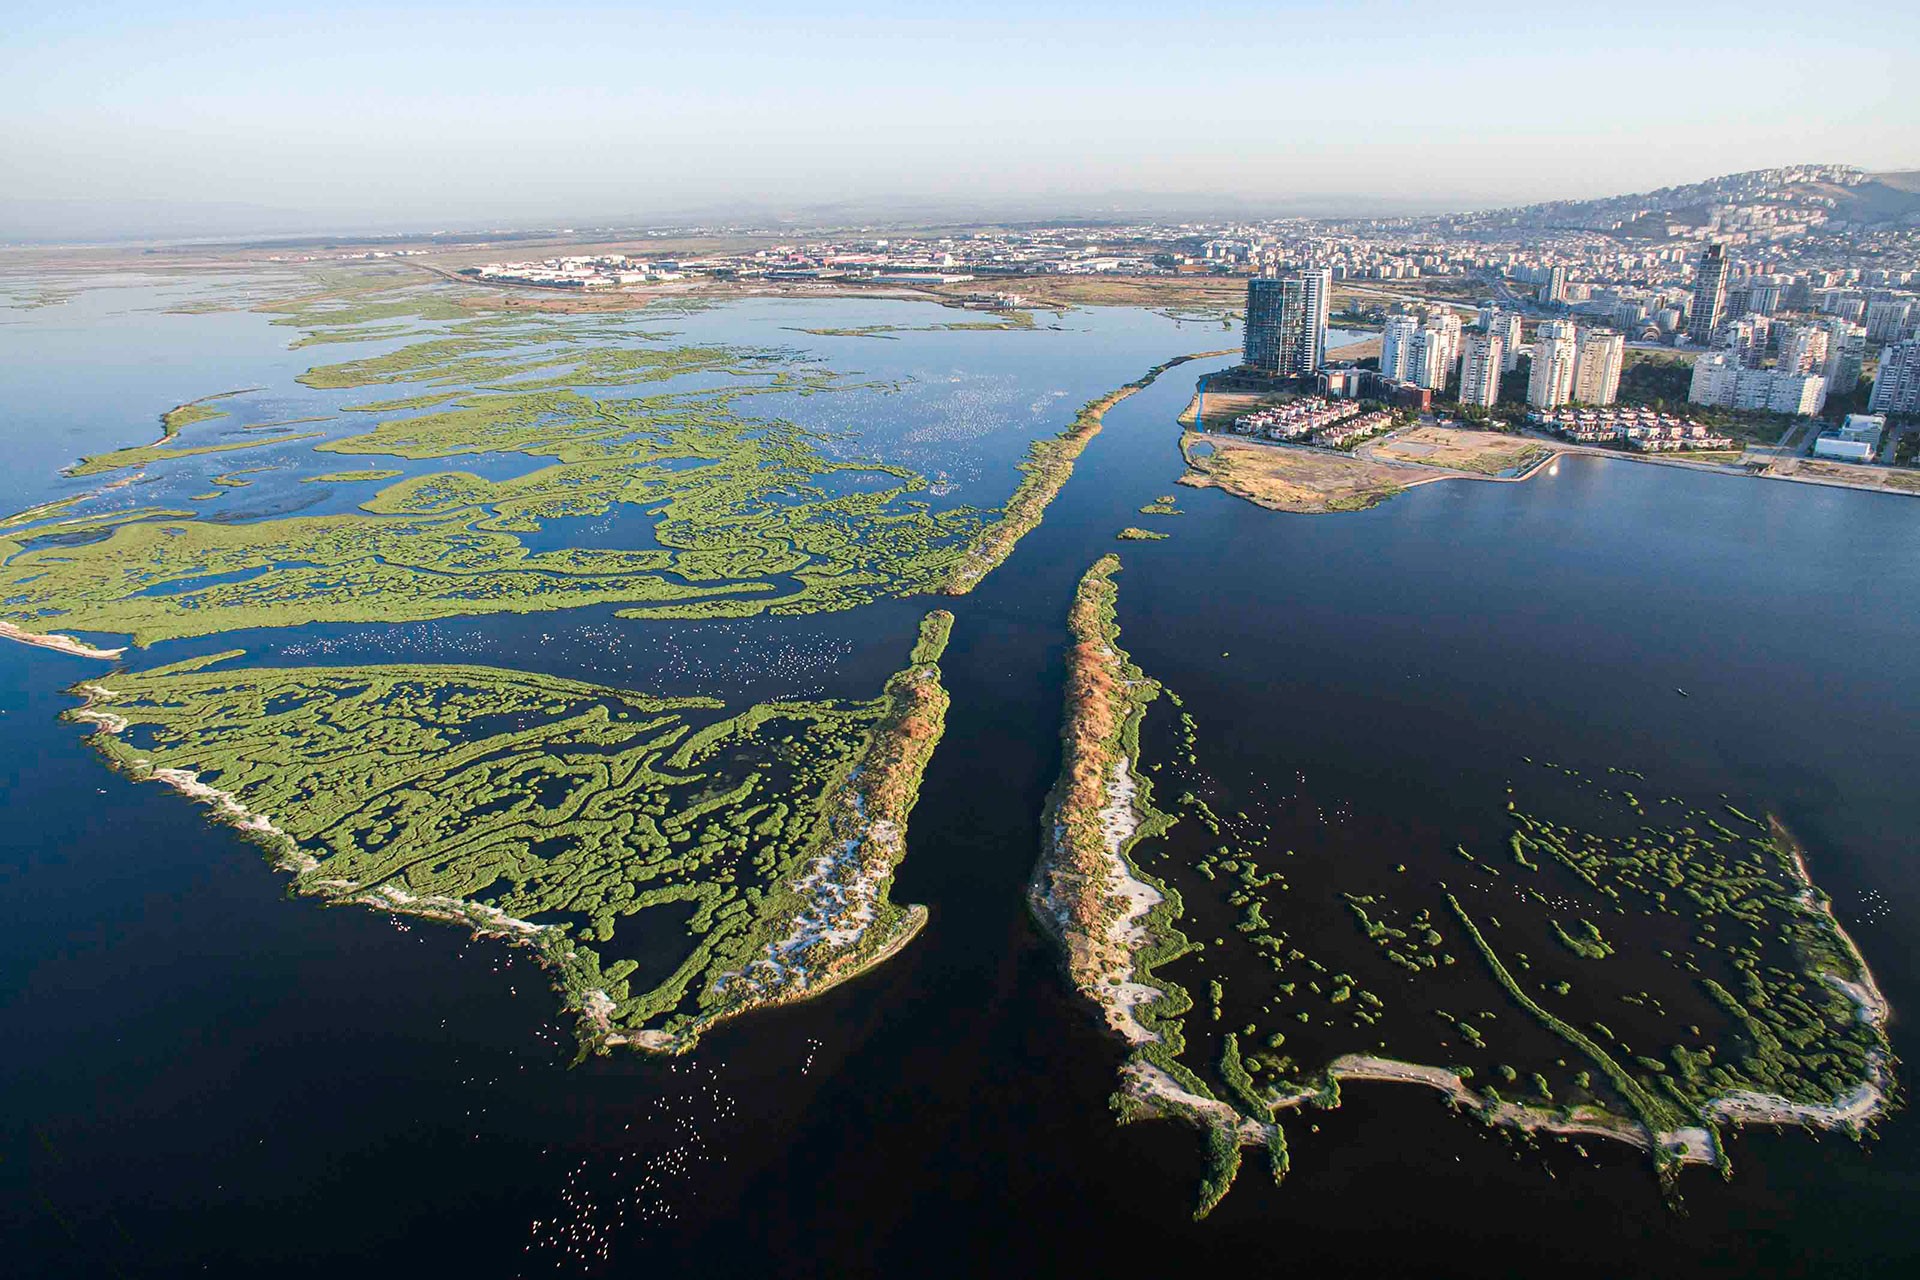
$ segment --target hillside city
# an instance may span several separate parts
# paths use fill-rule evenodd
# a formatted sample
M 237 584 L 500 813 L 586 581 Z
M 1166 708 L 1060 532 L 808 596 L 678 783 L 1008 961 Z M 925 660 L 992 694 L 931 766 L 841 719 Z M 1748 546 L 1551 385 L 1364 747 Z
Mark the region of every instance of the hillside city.
M 1015 310 L 1035 295 L 1134 281 L 1194 315 L 1233 309 L 1232 281 L 1249 281 L 1247 371 L 1302 380 L 1301 388 L 1496 421 L 1497 410 L 1586 442 L 1608 436 L 1640 449 L 1723 449 L 1736 440 L 1781 440 L 1803 418 L 1831 423 L 1801 439 L 1808 452 L 1849 461 L 1913 461 L 1916 438 L 1899 430 L 1920 408 L 1920 187 L 1910 174 L 1873 175 L 1843 164 L 1761 170 L 1641 194 L 1429 217 L 1114 224 L 894 232 L 869 227 L 697 257 L 586 254 L 467 267 L 465 275 L 480 282 L 596 292 L 705 281 L 849 289 L 932 289 L 961 307 Z M 1308 325 L 1378 338 L 1363 348 L 1327 349 L 1324 338 L 1282 355 L 1254 336 L 1263 281 L 1294 281 L 1272 293 L 1307 308 Z M 752 227 L 654 229 L 659 238 L 699 233 L 766 238 Z

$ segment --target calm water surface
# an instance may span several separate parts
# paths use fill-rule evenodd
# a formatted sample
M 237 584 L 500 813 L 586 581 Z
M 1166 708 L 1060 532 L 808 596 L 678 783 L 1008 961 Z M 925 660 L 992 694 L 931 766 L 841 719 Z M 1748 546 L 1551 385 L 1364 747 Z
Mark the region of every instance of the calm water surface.
M 11 1274 L 140 1276 L 285 1274 L 981 1275 L 1223 1268 L 1254 1275 L 1903 1275 L 1920 1262 L 1920 1132 L 1903 1112 L 1871 1143 L 1754 1131 L 1737 1139 L 1733 1181 L 1690 1172 L 1676 1212 L 1629 1150 L 1528 1149 L 1452 1116 L 1425 1091 L 1363 1085 L 1292 1133 L 1293 1175 L 1275 1191 L 1256 1160 L 1209 1222 L 1189 1222 L 1201 1141 L 1178 1124 L 1113 1125 L 1106 1107 L 1122 1052 L 1069 996 L 1022 903 L 1057 748 L 1065 604 L 1089 562 L 1119 548 L 1123 640 L 1141 665 L 1184 695 L 1216 777 L 1291 779 L 1356 817 L 1340 848 L 1357 863 L 1402 861 L 1410 844 L 1482 823 L 1522 752 L 1634 766 L 1678 793 L 1750 795 L 1790 822 L 1898 1010 L 1920 1008 L 1920 882 L 1910 864 L 1920 820 L 1920 688 L 1911 663 L 1920 604 L 1920 505 L 1900 499 L 1576 459 L 1527 484 L 1436 483 L 1357 516 L 1291 517 L 1184 488 L 1168 542 L 1121 545 L 1110 536 L 1179 474 L 1173 420 L 1192 380 L 1176 374 L 1117 408 L 1041 528 L 955 612 L 949 732 L 928 773 L 895 897 L 931 905 L 931 924 L 895 961 L 817 1001 L 728 1024 L 679 1064 L 621 1055 L 575 1065 L 542 978 L 526 959 L 444 929 L 293 900 L 259 856 L 171 793 L 114 778 L 58 714 L 95 663 L 0 646 L 0 1036 L 0 1220 Z M 795 657 L 788 686 L 864 690 L 894 666 L 925 600 L 772 623 L 643 627 L 595 614 L 215 638 L 308 659 L 485 652 L 571 674 L 750 692 L 767 687 L 746 649 L 777 643 Z M 1225 344 L 1214 330 L 1116 313 L 1075 313 L 1061 322 L 1089 331 L 1066 368 L 1046 338 L 961 334 L 884 356 L 897 367 L 950 368 L 997 386 L 1041 425 L 1171 353 Z M 239 363 L 100 397 L 115 430 L 73 410 L 60 458 L 141 438 L 159 407 L 261 377 Z M 642 1162 L 672 1150 L 671 1221 L 616 1225 Z M 779 327 L 874 324 L 860 307 L 764 305 L 739 332 Z M 10 439 L 62 401 L 58 378 L 33 400 L 17 373 L 6 383 Z M 256 317 L 150 317 L 133 335 L 214 319 L 280 360 Z M 541 1246 L 555 1223 L 576 1225 L 594 1264 Z M 982 453 L 980 474 L 1008 465 L 1018 448 Z M 1147 745 L 1171 741 L 1163 703 Z M 711 333 L 726 330 L 725 310 L 693 317 Z

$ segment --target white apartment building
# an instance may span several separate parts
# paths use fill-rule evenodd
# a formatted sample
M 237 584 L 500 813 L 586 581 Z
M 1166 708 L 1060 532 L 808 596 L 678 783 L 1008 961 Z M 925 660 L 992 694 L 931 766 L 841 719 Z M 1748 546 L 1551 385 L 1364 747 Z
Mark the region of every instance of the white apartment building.
M 1571 396 L 1572 401 L 1585 405 L 1600 406 L 1613 404 L 1617 399 L 1624 360 L 1624 336 L 1616 332 L 1595 329 L 1583 331 L 1578 338 L 1576 359 Z
M 1862 375 L 1866 348 L 1866 334 L 1863 327 L 1843 319 L 1831 319 L 1820 322 L 1820 326 L 1827 334 L 1827 359 L 1823 372 L 1830 388 L 1839 394 L 1850 394 L 1855 390 Z
M 1436 390 L 1444 389 L 1458 359 L 1461 342 L 1461 323 L 1458 315 L 1449 310 L 1425 320 L 1417 336 L 1407 379 L 1417 385 Z
M 1563 322 L 1548 322 L 1539 326 L 1532 348 L 1532 359 L 1527 402 L 1533 408 L 1552 408 L 1568 402 L 1571 398 L 1577 353 L 1574 325 Z
M 1497 403 L 1503 366 L 1504 342 L 1500 332 L 1474 332 L 1466 336 L 1459 399 L 1461 404 L 1490 407 Z
M 1817 415 L 1824 406 L 1827 385 L 1824 376 L 1746 368 L 1731 351 L 1722 350 L 1703 354 L 1695 364 L 1689 391 L 1690 402 L 1730 409 L 1761 410 L 1805 416 Z
M 1866 306 L 1864 321 L 1868 339 L 1880 342 L 1896 342 L 1910 335 L 1912 305 L 1909 300 L 1892 299 L 1872 302 Z
M 1775 364 L 1776 371 L 1805 376 L 1816 373 L 1825 374 L 1828 357 L 1828 334 L 1826 330 L 1814 324 L 1795 324 L 1784 327 L 1779 339 L 1779 353 Z
M 1877 414 L 1887 413 L 1906 414 L 1920 413 L 1920 337 L 1889 345 L 1883 350 L 1869 405 L 1870 412 Z
M 1749 368 L 1759 368 L 1768 347 L 1771 325 L 1767 318 L 1758 316 L 1746 316 L 1729 322 L 1723 327 L 1721 346 L 1734 353 L 1742 364 Z
M 1489 331 L 1502 339 L 1503 353 L 1503 373 L 1509 373 L 1514 371 L 1524 350 L 1522 343 L 1522 318 L 1518 313 L 1495 310 Z
M 1380 372 L 1383 377 L 1400 382 L 1408 381 L 1414 353 L 1413 349 L 1419 330 L 1419 321 L 1411 315 L 1394 315 L 1388 317 L 1383 328 Z

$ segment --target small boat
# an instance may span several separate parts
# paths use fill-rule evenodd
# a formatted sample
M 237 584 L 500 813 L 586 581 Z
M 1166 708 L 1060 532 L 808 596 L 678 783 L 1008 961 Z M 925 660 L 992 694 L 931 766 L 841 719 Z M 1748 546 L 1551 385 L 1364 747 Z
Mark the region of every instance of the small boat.
M 1683 688 L 1676 688 L 1675 692 L 1680 696 L 1684 698 L 1691 697 Z

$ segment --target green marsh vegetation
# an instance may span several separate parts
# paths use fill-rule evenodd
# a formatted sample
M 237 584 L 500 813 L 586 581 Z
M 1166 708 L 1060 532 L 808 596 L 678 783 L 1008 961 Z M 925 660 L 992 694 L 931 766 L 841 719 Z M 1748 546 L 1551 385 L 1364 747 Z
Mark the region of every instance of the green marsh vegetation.
M 1139 390 L 1151 385 L 1163 372 L 1189 361 L 1220 353 L 1204 352 L 1178 356 L 1152 367 L 1141 376 L 1084 405 L 1073 420 L 1058 436 L 1033 442 L 1020 466 L 1023 476 L 999 516 L 976 535 L 964 559 L 953 568 L 942 588 L 949 595 L 966 594 L 1010 555 L 1021 538 L 1038 526 L 1049 504 L 1072 475 L 1077 458 L 1100 431 L 1107 411 Z
M 66 469 L 66 474 L 76 477 L 87 477 L 120 470 L 133 469 L 171 460 L 279 445 L 298 440 L 318 438 L 318 433 L 297 433 L 270 437 L 175 447 L 160 443 L 142 446 L 133 446 L 98 455 L 87 456 Z
M 1136 1095 L 1135 1107 L 1218 1127 L 1221 1099 L 1242 1117 L 1241 1143 L 1264 1131 L 1270 1151 L 1285 1152 L 1285 1136 L 1253 1127 L 1301 1105 L 1337 1106 L 1343 1079 L 1425 1083 L 1483 1121 L 1515 1129 L 1606 1133 L 1641 1147 L 1664 1174 L 1691 1160 L 1731 1167 L 1720 1134 L 1727 1122 L 1838 1128 L 1859 1134 L 1893 1103 L 1893 1057 L 1884 1030 L 1885 1008 L 1862 961 L 1784 830 L 1731 803 L 1648 797 L 1640 772 L 1539 765 L 1539 784 L 1508 788 L 1504 834 L 1403 853 L 1394 868 L 1356 865 L 1350 854 L 1276 848 L 1273 821 L 1248 800 L 1231 800 L 1198 770 L 1197 723 L 1185 709 L 1151 739 L 1172 745 L 1176 812 L 1197 824 L 1133 851 L 1182 905 L 1167 927 L 1212 938 L 1176 959 L 1171 974 L 1205 985 L 1211 1016 L 1157 1049 L 1200 1086 L 1179 1102 Z M 1218 1191 L 1218 1162 L 1205 1194 Z
M 1134 1048 L 1115 1105 L 1123 1121 L 1150 1114 L 1173 1114 L 1205 1129 L 1208 1159 L 1194 1216 L 1205 1217 L 1230 1188 L 1240 1166 L 1240 1147 L 1252 1132 L 1276 1151 L 1275 1178 L 1286 1171 L 1284 1137 L 1271 1138 L 1271 1113 L 1232 1032 L 1225 1036 L 1218 1073 L 1230 1102 L 1220 1102 L 1213 1087 L 1187 1061 L 1186 1018 L 1195 1005 L 1185 988 L 1162 970 L 1201 950 L 1180 928 L 1182 898 L 1169 881 L 1143 868 L 1142 850 L 1167 832 L 1175 819 L 1154 806 L 1152 785 L 1141 760 L 1140 729 L 1148 707 L 1163 691 L 1122 649 L 1116 611 L 1119 558 L 1108 554 L 1083 575 L 1069 613 L 1070 650 L 1063 727 L 1063 765 L 1043 818 L 1042 854 L 1028 895 L 1037 919 L 1061 948 L 1067 976 Z M 1153 895 L 1143 912 L 1122 888 L 1125 880 L 1136 881 Z M 1215 1021 L 1225 993 L 1217 977 L 1207 982 Z M 1165 1088 L 1144 1083 L 1158 1076 Z
M 389 468 L 368 468 L 363 470 L 326 472 L 301 478 L 303 483 L 350 483 L 360 481 L 380 481 L 393 479 L 405 473 L 398 470 Z
M 81 685 L 98 748 L 127 773 L 224 794 L 218 813 L 270 847 L 303 894 L 465 923 L 537 947 L 589 1040 L 682 1050 L 715 1020 L 848 974 L 923 915 L 889 902 L 886 891 L 922 770 L 940 736 L 945 704 L 937 663 L 951 617 L 932 615 L 906 669 L 873 701 L 770 702 L 733 710 L 710 698 L 656 698 L 602 686 L 489 667 L 415 665 L 229 669 L 235 651 Z M 833 853 L 849 840 L 859 856 L 842 866 Z
M 1035 328 L 1035 320 L 1031 312 L 1023 311 L 996 313 L 994 319 L 934 323 L 922 325 L 877 324 L 846 327 L 796 327 L 791 330 L 813 336 L 834 337 L 867 337 L 894 340 L 899 333 L 920 332 L 1017 332 Z
M 305 895 L 452 921 L 536 947 L 589 1045 L 684 1051 L 716 1020 L 848 979 L 906 943 L 926 915 L 889 897 L 923 770 L 943 732 L 947 697 L 938 671 L 952 617 L 928 614 L 906 667 L 872 700 L 790 700 L 735 707 L 470 664 L 258 668 L 234 651 L 83 685 L 97 746 L 127 773 L 174 784 L 271 849 Z M 981 518 L 908 500 L 926 481 L 881 461 L 829 459 L 823 433 L 746 413 L 755 395 L 833 392 L 847 383 L 786 353 L 678 345 L 628 324 L 476 312 L 466 291 L 395 286 L 388 272 L 371 288 L 344 273 L 320 293 L 268 304 L 312 343 L 382 342 L 386 351 L 313 368 L 302 380 L 324 390 L 406 384 L 430 388 L 346 407 L 370 416 L 358 433 L 331 437 L 307 457 L 356 462 L 352 470 L 296 470 L 300 482 L 372 484 L 353 513 L 220 522 L 157 506 L 77 515 L 85 499 L 46 504 L 0 523 L 7 613 L 30 625 L 97 623 L 153 640 L 328 620 L 387 621 L 565 608 L 598 600 L 687 617 L 841 608 L 935 583 Z M 646 550 L 533 549 L 549 521 L 628 511 L 650 521 Z M 475 456 L 519 455 L 525 467 L 490 480 L 458 467 Z M 254 439 L 150 451 L 153 460 L 276 442 Z M 639 386 L 705 374 L 706 390 L 670 393 Z M 451 460 L 445 469 L 406 478 L 394 459 Z M 250 484 L 254 467 L 214 477 L 213 494 Z M 224 415 L 181 411 L 168 421 L 184 428 Z M 113 466 L 149 461 L 122 450 Z
M 318 446 L 319 453 L 435 460 L 508 452 L 528 457 L 525 473 L 496 481 L 455 469 L 405 479 L 368 496 L 358 512 L 226 523 L 128 514 L 102 539 L 77 546 L 27 533 L 0 541 L 2 615 L 25 627 L 60 625 L 134 634 L 140 642 L 313 621 L 401 621 L 618 603 L 653 616 L 729 617 L 835 609 L 931 588 L 945 579 L 985 520 L 968 508 L 937 512 L 908 500 L 927 486 L 919 474 L 880 462 L 828 460 L 817 432 L 742 412 L 756 394 L 828 392 L 841 384 L 827 370 L 793 368 L 787 355 L 716 348 L 588 348 L 574 341 L 523 358 L 525 322 L 514 317 L 514 335 L 430 340 L 382 356 L 313 371 L 309 381 L 348 386 L 371 381 L 445 382 L 543 369 L 547 375 L 493 390 L 481 388 L 375 402 L 365 411 L 403 414 Z M 655 545 L 645 550 L 529 549 L 546 520 L 620 511 L 652 520 Z M 732 380 L 713 390 L 595 399 L 574 385 L 618 386 L 692 371 Z M 86 471 L 266 443 L 250 440 L 162 451 L 151 445 L 83 464 Z M 509 349 L 476 356 L 470 344 L 498 342 Z M 543 340 L 554 323 L 543 318 L 532 327 Z
M 70 531 L 12 526 L 0 541 L 0 617 L 26 628 L 59 626 L 130 635 L 139 645 L 236 629 L 332 621 L 408 621 L 613 604 L 638 617 L 719 618 L 843 609 L 886 597 L 932 590 L 963 591 L 999 563 L 1052 497 L 1105 406 L 1154 378 L 1158 368 L 1086 409 L 1062 440 L 1044 442 L 1005 510 L 937 509 L 918 499 L 927 479 L 883 460 L 829 458 L 821 433 L 751 413 L 754 396 L 830 394 L 853 386 L 795 351 L 676 345 L 670 332 L 631 321 L 502 311 L 462 286 L 419 286 L 405 269 L 317 272 L 318 291 L 262 304 L 281 323 L 327 343 L 383 339 L 384 351 L 310 368 L 299 380 L 324 389 L 409 385 L 424 389 L 347 406 L 378 417 L 365 431 L 320 441 L 314 453 L 446 461 L 448 470 L 407 478 L 370 466 L 364 479 L 397 481 L 364 498 L 356 512 L 221 521 L 125 514 L 102 536 L 77 544 Z M 172 438 L 83 460 L 72 470 L 80 476 L 314 437 L 303 435 L 179 444 Z M 559 547 L 539 535 L 548 520 L 611 515 L 652 524 L 636 550 Z M 526 471 L 490 480 L 458 468 L 461 458 L 522 454 Z M 713 382 L 703 390 L 648 391 L 645 385 L 693 375 Z M 182 425 L 223 412 L 198 401 L 170 415 Z M 348 473 L 326 470 L 305 479 L 344 483 Z
M 68 476 L 83 477 L 144 466 L 153 462 L 251 447 L 305 437 L 289 436 L 276 440 L 243 441 L 175 448 L 173 444 L 183 431 L 199 424 L 228 417 L 230 412 L 215 403 L 261 389 L 256 387 L 222 392 L 178 405 L 160 415 L 161 435 L 159 440 L 151 444 L 124 448 L 103 454 L 84 457 L 66 469 Z
M 548 463 L 499 482 L 454 469 L 400 480 L 367 497 L 358 513 L 221 523 L 131 515 L 111 524 L 111 536 L 79 546 L 44 543 L 25 533 L 0 539 L 3 615 L 25 626 L 53 624 L 134 635 L 139 643 L 252 627 L 324 621 L 405 621 L 499 612 L 533 612 L 612 602 L 649 616 L 731 617 L 837 609 L 933 587 L 958 559 L 981 518 L 969 509 L 937 512 L 900 501 L 926 487 L 918 474 L 880 464 L 828 462 L 800 427 L 739 416 L 721 394 L 610 403 L 557 391 L 485 399 L 323 445 L 325 453 L 443 458 L 465 452 L 516 451 Z M 605 515 L 625 506 L 652 517 L 656 548 L 530 550 L 526 540 L 552 518 Z M 833 496 L 821 482 L 840 473 L 868 476 L 877 486 Z

